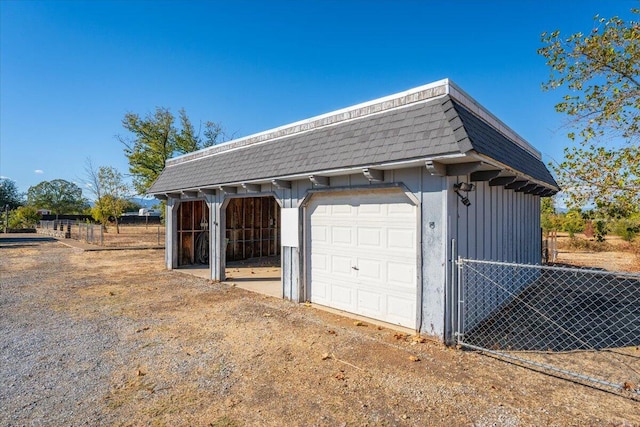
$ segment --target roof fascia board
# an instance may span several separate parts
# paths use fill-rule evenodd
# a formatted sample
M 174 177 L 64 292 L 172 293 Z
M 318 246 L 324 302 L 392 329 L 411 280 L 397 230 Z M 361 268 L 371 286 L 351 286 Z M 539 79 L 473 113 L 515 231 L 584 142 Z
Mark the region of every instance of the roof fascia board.
M 426 157 L 404 161 L 400 161 L 353 167 L 306 172 L 297 174 L 259 178 L 259 179 L 200 185 L 192 188 L 181 189 L 181 191 L 197 190 L 201 188 L 213 188 L 222 190 L 224 188 L 241 187 L 243 183 L 248 184 L 272 184 L 273 180 L 281 181 L 308 180 L 310 175 L 321 176 L 337 176 L 353 174 L 362 174 L 362 169 L 401 169 L 409 167 L 424 167 L 425 161 L 438 161 L 457 160 L 465 158 L 469 158 L 469 156 L 459 153 L 451 153 L 442 155 Z M 169 190 L 163 190 L 156 193 L 149 193 L 150 195 L 157 194 L 165 194 Z

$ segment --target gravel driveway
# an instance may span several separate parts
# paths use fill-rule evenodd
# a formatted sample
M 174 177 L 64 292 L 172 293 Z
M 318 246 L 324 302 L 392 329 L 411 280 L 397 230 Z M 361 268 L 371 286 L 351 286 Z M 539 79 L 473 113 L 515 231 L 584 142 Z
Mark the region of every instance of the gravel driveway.
M 450 349 L 441 345 L 311 308 L 163 269 L 163 251 L 80 252 L 51 241 L 0 240 L 0 426 L 161 425 L 173 426 L 314 425 L 338 426 L 445 425 L 600 425 L 627 426 L 640 425 L 640 404 L 636 401 L 544 375 L 477 354 Z

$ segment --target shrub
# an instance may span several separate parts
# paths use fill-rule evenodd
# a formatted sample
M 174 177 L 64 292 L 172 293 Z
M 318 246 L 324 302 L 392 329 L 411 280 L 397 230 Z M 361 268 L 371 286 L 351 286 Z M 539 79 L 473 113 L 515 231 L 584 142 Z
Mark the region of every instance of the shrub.
M 22 206 L 10 212 L 9 221 L 9 227 L 13 229 L 34 228 L 37 223 L 41 217 L 38 213 L 35 207 L 29 206 Z
M 612 250 L 612 245 L 607 242 L 603 241 L 602 242 L 589 240 L 573 237 L 568 240 L 567 242 L 559 243 L 559 247 L 565 249 L 586 251 L 593 252 L 603 252 Z
M 624 240 L 630 242 L 637 236 L 640 234 L 640 215 L 636 214 L 629 217 L 618 220 L 615 224 L 613 228 L 614 233 L 619 236 Z

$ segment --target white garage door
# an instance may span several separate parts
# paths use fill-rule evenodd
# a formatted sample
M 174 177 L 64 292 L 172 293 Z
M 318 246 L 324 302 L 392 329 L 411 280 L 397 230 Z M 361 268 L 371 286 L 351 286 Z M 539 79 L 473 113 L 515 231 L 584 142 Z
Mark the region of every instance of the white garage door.
M 403 192 L 397 191 L 335 193 L 314 196 L 309 207 L 310 235 L 310 289 L 312 302 L 411 328 L 416 327 L 417 286 L 416 268 L 417 260 L 417 247 L 416 229 L 417 209 Z

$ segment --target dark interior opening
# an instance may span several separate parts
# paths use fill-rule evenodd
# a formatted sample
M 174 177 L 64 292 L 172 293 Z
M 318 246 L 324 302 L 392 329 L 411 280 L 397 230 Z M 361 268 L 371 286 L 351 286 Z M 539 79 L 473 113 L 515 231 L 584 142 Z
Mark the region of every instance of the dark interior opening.
M 184 201 L 179 205 L 177 217 L 178 257 L 178 266 L 197 265 L 209 265 L 209 208 L 204 200 L 197 201 Z
M 272 264 L 279 265 L 280 249 L 280 207 L 274 197 L 249 197 L 247 198 L 234 198 L 230 200 L 226 210 L 226 228 L 225 232 L 226 242 L 226 261 L 230 262 L 247 260 L 251 259 L 270 260 Z

